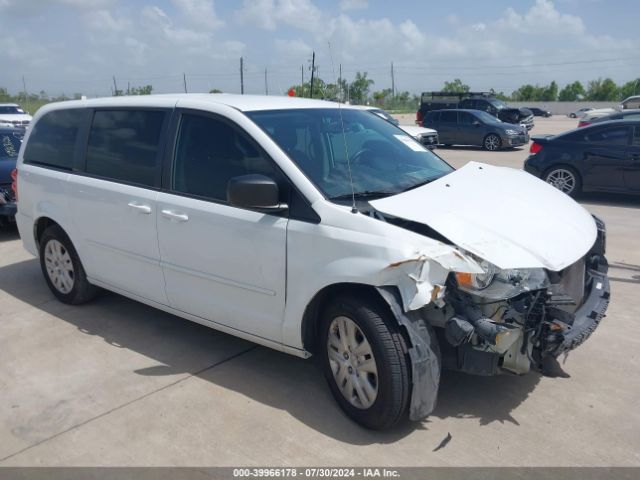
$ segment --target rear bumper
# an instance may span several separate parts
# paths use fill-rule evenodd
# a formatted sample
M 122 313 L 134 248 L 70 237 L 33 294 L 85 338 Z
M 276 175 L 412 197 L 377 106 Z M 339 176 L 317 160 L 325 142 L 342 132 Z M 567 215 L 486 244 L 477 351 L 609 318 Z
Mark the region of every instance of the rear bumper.
M 15 217 L 17 210 L 17 206 L 15 202 L 11 202 L 11 203 L 4 204 L 0 204 L 0 217 L 11 217 L 11 218 Z

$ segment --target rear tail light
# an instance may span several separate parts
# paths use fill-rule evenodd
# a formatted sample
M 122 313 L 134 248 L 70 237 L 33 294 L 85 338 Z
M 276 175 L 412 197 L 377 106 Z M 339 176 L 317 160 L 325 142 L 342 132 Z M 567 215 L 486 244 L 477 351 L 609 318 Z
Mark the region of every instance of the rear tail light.
M 417 111 L 416 116 L 416 124 L 421 125 L 421 124 L 423 120 L 423 115 L 421 111 Z
M 17 169 L 13 169 L 11 173 L 11 178 L 12 180 L 11 187 L 13 191 L 16 202 L 17 202 L 18 198 L 18 173 Z
M 578 127 L 583 127 L 587 126 L 591 124 L 591 122 L 587 121 L 580 121 L 578 125 Z
M 541 144 L 534 142 L 533 142 L 530 147 L 530 154 L 536 154 L 541 151 L 543 147 Z

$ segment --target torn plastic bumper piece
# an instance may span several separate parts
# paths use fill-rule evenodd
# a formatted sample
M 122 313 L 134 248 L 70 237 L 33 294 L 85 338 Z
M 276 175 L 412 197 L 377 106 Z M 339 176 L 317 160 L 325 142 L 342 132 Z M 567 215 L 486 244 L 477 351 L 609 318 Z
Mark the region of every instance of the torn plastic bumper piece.
M 583 304 L 574 314 L 574 320 L 569 330 L 564 332 L 562 343 L 554 353 L 556 355 L 574 349 L 583 343 L 595 330 L 604 316 L 610 301 L 610 286 L 606 271 L 607 267 L 603 265 L 597 270 L 589 270 L 590 279 L 590 291 Z
M 440 362 L 438 341 L 434 333 L 415 310 L 405 312 L 402 306 L 402 300 L 397 288 L 384 286 L 376 288 L 390 307 L 392 312 L 400 324 L 406 328 L 411 344 L 409 351 L 412 367 L 412 389 L 409 410 L 410 420 L 419 420 L 430 414 L 435 408 L 437 399 L 440 377 Z

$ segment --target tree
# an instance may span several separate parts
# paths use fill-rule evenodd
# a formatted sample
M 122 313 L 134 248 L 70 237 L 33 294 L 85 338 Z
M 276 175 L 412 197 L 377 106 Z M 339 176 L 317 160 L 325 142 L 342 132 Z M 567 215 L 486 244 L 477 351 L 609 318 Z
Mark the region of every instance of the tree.
M 640 78 L 627 82 L 619 88 L 619 97 L 621 101 L 631 96 L 640 94 Z
M 144 85 L 146 86 L 136 87 L 132 87 L 129 92 L 130 95 L 149 95 L 151 94 L 153 89 L 152 85 Z
M 216 88 L 209 90 L 209 93 L 214 94 L 219 93 L 223 93 L 222 90 L 220 90 Z
M 557 82 L 553 81 L 546 87 L 541 89 L 539 101 L 556 101 L 558 94 L 558 87 Z
M 559 92 L 558 101 L 576 101 L 580 100 L 584 98 L 586 94 L 585 90 L 583 86 L 579 80 L 567 85 Z
M 599 78 L 598 79 L 589 81 L 586 94 L 586 98 L 591 101 L 612 101 L 619 100 L 620 93 L 618 88 L 614 81 L 610 78 L 603 79 Z
M 450 82 L 448 81 L 444 81 L 444 85 L 441 91 L 444 92 L 461 93 L 465 93 L 469 91 L 470 87 L 462 82 L 459 78 L 457 78 Z
M 349 95 L 351 103 L 356 104 L 365 104 L 369 96 L 369 89 L 375 82 L 371 79 L 367 78 L 367 72 L 362 73 L 358 71 L 354 80 L 349 86 Z
M 517 101 L 536 101 L 539 96 L 539 87 L 528 84 L 522 86 L 512 93 L 512 98 Z

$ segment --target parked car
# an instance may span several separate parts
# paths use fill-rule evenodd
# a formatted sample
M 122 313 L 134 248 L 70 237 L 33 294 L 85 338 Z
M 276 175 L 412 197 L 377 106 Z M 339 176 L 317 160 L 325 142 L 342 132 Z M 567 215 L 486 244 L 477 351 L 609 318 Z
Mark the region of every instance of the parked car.
M 554 136 L 534 137 L 530 149 L 530 155 L 525 162 L 524 169 L 569 195 L 576 196 L 582 192 L 593 191 L 640 194 L 640 120 L 617 120 L 596 123 L 592 125 Z
M 21 144 L 21 136 L 22 132 L 18 129 L 11 127 L 7 128 L 0 128 L 0 227 L 4 226 L 9 223 L 13 222 L 16 211 L 15 195 L 12 186 L 12 173 L 16 167 L 16 163 Z
M 525 127 L 503 122 L 489 114 L 478 110 L 464 110 L 448 109 L 428 112 L 423 120 L 423 125 L 437 130 L 440 144 L 449 145 L 470 145 L 481 146 L 487 150 L 493 151 L 528 144 L 529 136 Z
M 504 122 L 523 126 L 528 130 L 532 129 L 534 125 L 534 120 L 532 112 L 525 108 L 518 108 L 510 107 L 504 102 L 496 98 L 489 92 L 470 92 L 462 93 L 440 92 L 423 92 L 421 96 L 421 102 L 420 107 L 416 115 L 416 123 L 420 125 L 424 126 L 422 121 L 428 112 L 436 110 L 447 109 L 470 109 L 483 111 L 499 119 Z
M 584 127 L 595 123 L 599 123 L 607 121 L 616 120 L 636 120 L 640 119 L 640 109 L 633 109 L 627 110 L 617 111 L 613 113 L 606 115 L 588 119 L 584 118 L 579 121 L 578 127 Z
M 33 117 L 23 110 L 18 104 L 10 103 L 0 103 L 0 122 L 4 124 L 9 124 L 14 127 L 27 128 Z
M 428 415 L 435 407 L 441 368 L 453 368 L 474 374 L 525 373 L 580 345 L 597 326 L 608 306 L 609 285 L 606 273 L 604 224 L 564 194 L 522 171 L 471 162 L 458 171 L 382 118 L 360 110 L 318 100 L 267 96 L 190 94 L 108 98 L 55 103 L 41 107 L 27 133 L 17 161 L 18 228 L 26 250 L 39 257 L 44 278 L 53 295 L 64 303 L 79 304 L 93 299 L 101 287 L 202 324 L 302 358 L 318 354 L 333 397 L 350 417 L 368 428 L 387 428 L 407 417 L 416 420 Z
M 542 108 L 534 107 L 526 107 L 527 109 L 531 111 L 534 116 L 536 116 L 547 117 L 547 118 L 552 116 L 552 114 L 550 111 L 541 109 Z
M 640 95 L 634 95 L 636 96 L 631 96 L 622 101 L 620 105 L 621 109 L 625 110 L 628 109 L 640 109 Z
M 360 108 L 368 111 L 381 117 L 404 131 L 426 147 L 430 149 L 435 149 L 438 144 L 438 135 L 436 130 L 417 126 L 412 126 L 400 125 L 398 120 L 382 109 L 370 106 L 351 106 L 354 108 Z
M 579 118 L 583 117 L 586 113 L 587 112 L 594 110 L 592 107 L 584 107 L 579 109 L 574 112 L 569 113 L 567 116 L 571 118 Z

